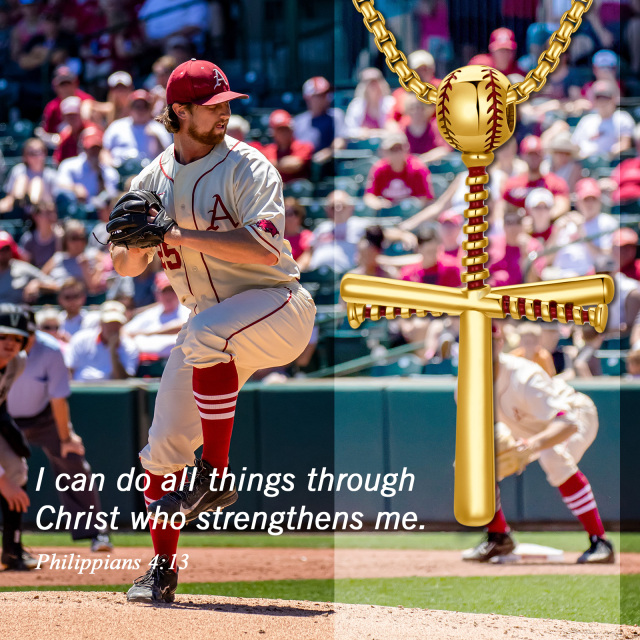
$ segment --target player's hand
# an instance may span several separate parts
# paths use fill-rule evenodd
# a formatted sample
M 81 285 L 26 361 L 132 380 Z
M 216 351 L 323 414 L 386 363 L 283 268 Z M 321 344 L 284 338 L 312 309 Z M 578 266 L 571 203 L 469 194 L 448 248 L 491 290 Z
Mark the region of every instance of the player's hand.
M 119 332 L 117 332 L 110 336 L 109 337 L 107 341 L 107 347 L 112 350 L 117 350 L 120 345 L 120 336 Z
M 35 279 L 29 282 L 25 286 L 23 290 L 23 298 L 26 303 L 31 303 L 36 301 L 40 294 L 40 283 Z
M 26 492 L 8 479 L 5 474 L 0 477 L 0 492 L 9 505 L 9 507 L 12 511 L 21 512 L 26 512 L 30 504 L 29 498 Z
M 82 457 L 85 453 L 85 448 L 81 437 L 77 433 L 71 432 L 68 440 L 61 442 L 60 451 L 61 457 L 65 458 L 70 453 L 75 454 Z

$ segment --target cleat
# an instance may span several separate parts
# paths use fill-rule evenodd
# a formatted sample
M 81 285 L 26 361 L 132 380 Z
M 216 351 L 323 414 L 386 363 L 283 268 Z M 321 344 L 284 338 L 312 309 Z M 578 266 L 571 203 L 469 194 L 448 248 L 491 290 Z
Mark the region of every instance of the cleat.
M 577 560 L 577 564 L 611 564 L 615 562 L 615 555 L 612 544 L 609 540 L 594 535 L 590 537 L 591 545 L 588 550 L 583 553 Z
M 516 546 L 515 542 L 509 533 L 493 533 L 489 532 L 486 539 L 475 548 L 463 554 L 463 560 L 467 561 L 486 562 L 497 556 L 507 556 L 511 554 Z
M 170 519 L 174 514 L 181 513 L 185 515 L 185 524 L 193 521 L 203 512 L 215 511 L 229 506 L 237 501 L 238 494 L 234 486 L 227 488 L 221 485 L 221 478 L 215 478 L 212 484 L 213 467 L 204 460 L 198 460 L 196 464 L 196 478 L 193 484 L 193 489 L 187 489 L 170 492 L 161 498 L 149 504 L 146 511 L 154 517 L 157 509 L 161 512 L 161 518 L 165 520 L 163 513 Z
M 25 550 L 19 542 L 10 548 L 2 551 L 0 561 L 6 571 L 30 571 L 36 569 L 38 566 L 38 559 Z
M 114 548 L 111 542 L 108 534 L 100 534 L 92 538 L 91 543 L 91 552 L 111 552 Z
M 172 603 L 175 599 L 175 593 L 178 582 L 178 574 L 177 570 L 170 569 L 169 556 L 163 555 L 157 558 L 156 566 L 151 568 L 142 576 L 134 580 L 134 584 L 130 588 L 127 593 L 127 601 L 132 602 L 155 603 L 159 602 Z

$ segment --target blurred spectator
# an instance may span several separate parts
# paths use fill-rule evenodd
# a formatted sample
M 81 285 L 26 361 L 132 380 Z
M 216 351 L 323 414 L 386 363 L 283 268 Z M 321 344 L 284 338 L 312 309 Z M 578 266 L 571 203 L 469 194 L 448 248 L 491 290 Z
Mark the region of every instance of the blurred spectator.
M 612 256 L 619 266 L 619 270 L 626 276 L 636 280 L 640 280 L 640 259 L 637 259 L 638 235 L 633 229 L 626 227 L 621 227 L 612 233 Z
M 505 184 L 508 179 L 523 173 L 527 171 L 527 164 L 517 156 L 518 148 L 518 144 L 514 135 L 495 151 L 495 160 L 488 168 L 488 172 L 490 177 L 489 192 L 491 201 L 494 202 L 500 199 Z
M 500 220 L 505 209 L 505 203 L 517 208 L 523 207 L 527 196 L 532 189 L 541 187 L 550 191 L 556 197 L 552 217 L 554 218 L 570 210 L 569 188 L 565 180 L 551 172 L 542 173 L 541 168 L 543 157 L 543 148 L 541 138 L 530 135 L 523 139 L 520 145 L 520 153 L 527 165 L 527 172 L 509 178 L 505 183 L 502 192 L 503 201 L 496 202 L 496 217 Z
M 25 0 L 20 2 L 20 7 L 16 13 L 21 17 L 13 28 L 11 34 L 11 57 L 17 63 L 21 53 L 31 39 L 43 33 L 43 22 L 41 18 L 42 8 L 41 3 L 37 0 L 32 2 Z
M 444 286 L 459 287 L 461 283 L 459 267 L 457 259 L 444 253 L 437 230 L 432 226 L 428 226 L 417 234 L 417 250 L 421 258 L 419 263 L 403 267 L 400 273 L 400 279 L 407 281 L 428 284 L 435 284 Z
M 210 25 L 209 16 L 209 8 L 205 0 L 194 0 L 188 5 L 177 3 L 173 0 L 146 0 L 138 12 L 138 17 L 143 26 L 146 39 L 151 42 L 159 42 L 174 36 L 182 36 L 203 45 L 202 38 L 209 29 Z
M 525 75 L 523 71 L 518 65 L 516 58 L 517 42 L 514 33 L 509 29 L 503 27 L 495 30 L 491 33 L 488 54 L 480 54 L 473 57 L 468 63 L 470 65 L 483 65 L 492 67 L 508 76 L 512 74 Z
M 195 54 L 195 50 L 189 39 L 179 35 L 170 37 L 165 41 L 164 54 L 172 58 L 176 61 L 174 68 L 191 59 Z
M 571 134 L 567 131 L 563 131 L 553 136 L 545 147 L 550 154 L 550 160 L 544 160 L 541 166 L 541 172 L 544 174 L 552 173 L 564 180 L 568 185 L 571 191 L 574 191 L 576 183 L 582 176 L 582 169 L 581 164 L 578 158 L 578 147 L 571 141 Z
M 464 219 L 463 215 L 453 209 L 449 209 L 444 211 L 438 216 L 439 230 L 444 253 L 457 259 L 461 252 L 461 235 Z
M 385 240 L 384 231 L 380 225 L 366 228 L 364 236 L 359 240 L 356 261 L 358 266 L 351 273 L 371 276 L 389 278 L 393 277 L 391 273 L 383 266 L 378 261 L 383 252 Z
M 426 164 L 447 155 L 451 152 L 451 148 L 439 132 L 435 115 L 435 105 L 428 105 L 422 102 L 413 94 L 408 94 L 403 102 L 407 121 L 401 127 L 407 137 L 409 144 L 410 153 L 422 156 L 420 160 Z
M 596 351 L 601 348 L 604 338 L 604 334 L 599 333 L 591 326 L 586 324 L 581 327 L 582 346 L 579 349 L 573 361 L 573 368 L 577 377 L 585 378 L 602 375 L 602 368 L 600 362 L 596 356 Z
M 284 234 L 291 247 L 291 252 L 301 271 L 305 271 L 308 268 L 311 256 L 311 246 L 313 235 L 312 230 L 302 228 L 305 218 L 305 209 L 294 197 L 288 197 L 284 199 L 285 211 L 285 225 Z
M 595 96 L 593 92 L 594 82 L 603 81 L 618 89 L 614 93 L 615 104 L 619 104 L 621 95 L 621 87 L 618 75 L 619 58 L 615 52 L 607 49 L 602 49 L 594 54 L 592 60 L 592 68 L 595 78 L 595 80 L 586 84 L 581 87 L 581 95 L 589 100 L 593 106 L 595 103 Z
M 627 357 L 625 362 L 626 372 L 625 378 L 632 379 L 640 379 L 640 348 L 634 348 L 628 352 Z
M 227 127 L 227 135 L 243 142 L 251 129 L 249 122 L 244 118 L 236 114 L 232 114 L 229 119 Z
M 129 98 L 134 89 L 131 75 L 125 71 L 116 71 L 109 76 L 107 82 L 108 90 L 106 102 L 95 102 L 91 103 L 91 111 L 87 118 L 100 128 L 105 130 L 113 121 L 129 116 L 130 112 L 130 107 Z
M 419 0 L 416 8 L 419 19 L 420 45 L 422 49 L 429 52 L 438 59 L 439 63 L 449 61 L 453 54 L 450 41 L 448 0 Z M 410 63 L 411 67 L 415 69 L 414 65 Z
M 67 219 L 64 226 L 64 232 L 62 244 L 62 251 L 56 252 L 43 268 L 43 273 L 51 277 L 60 286 L 71 277 L 76 278 L 84 283 L 89 293 L 93 295 L 105 292 L 102 280 L 102 257 L 99 251 L 86 245 L 88 240 L 85 227 L 81 220 Z
M 522 357 L 538 364 L 548 375 L 552 377 L 556 375 L 556 371 L 553 359 L 549 351 L 542 346 L 542 330 L 539 324 L 527 322 L 519 323 L 517 331 L 520 338 L 519 347 L 511 351 L 511 355 Z
M 123 332 L 132 339 L 140 353 L 156 355 L 162 358 L 168 357 L 171 350 L 175 345 L 177 335 L 190 315 L 190 310 L 180 304 L 177 296 L 164 272 L 158 272 L 155 277 L 155 284 L 154 288 L 156 303 L 133 317 L 123 328 Z
M 42 292 L 53 292 L 58 288 L 55 282 L 41 271 L 29 263 L 18 258 L 19 251 L 12 236 L 4 231 L 0 231 L 0 300 L 18 304 L 23 302 L 34 303 Z
M 536 261 L 525 274 L 525 268 L 529 255 L 533 252 L 541 252 L 543 248 L 541 243 L 524 232 L 523 227 L 523 215 L 522 210 L 506 212 L 504 220 L 504 234 L 492 237 L 489 246 L 491 281 L 491 286 L 504 286 L 539 280 L 545 263 L 544 259 Z
M 423 50 L 417 50 L 410 54 L 407 59 L 409 67 L 415 70 L 422 81 L 430 83 L 437 87 L 441 80 L 435 77 L 435 73 L 436 67 L 433 55 L 427 51 Z M 393 91 L 394 104 L 390 116 L 395 121 L 406 124 L 405 113 L 405 100 L 411 95 L 402 86 Z
M 131 115 L 114 121 L 106 130 L 104 134 L 104 146 L 110 153 L 116 167 L 129 158 L 144 159 L 152 160 L 171 144 L 172 137 L 161 124 L 153 119 L 151 111 L 153 100 L 149 93 L 143 90 L 136 90 L 129 97 Z
M 331 157 L 333 148 L 340 148 L 344 146 L 344 113 L 339 109 L 330 107 L 332 97 L 330 92 L 331 86 L 326 78 L 319 76 L 308 79 L 303 85 L 302 92 L 308 110 L 296 116 L 293 122 L 295 139 L 313 144 L 316 154 L 314 158 L 315 162 L 325 162 Z
M 56 170 L 45 166 L 47 153 L 44 143 L 37 138 L 30 138 L 24 144 L 22 152 L 22 162 L 13 167 L 4 185 L 4 190 L 7 195 L 0 201 L 0 213 L 15 211 L 16 213 L 29 211 L 31 205 L 36 206 L 45 201 L 53 201 L 56 190 Z
M 634 127 L 633 135 L 636 153 L 635 157 L 625 159 L 614 169 L 611 175 L 611 179 L 616 187 L 612 195 L 614 202 L 623 203 L 636 200 L 640 200 L 640 123 Z
M 617 108 L 615 85 L 607 81 L 596 81 L 592 88 L 594 97 L 595 111 L 582 117 L 576 126 L 572 138 L 573 142 L 579 147 L 581 158 L 590 158 L 594 156 L 600 156 L 609 158 L 614 157 L 631 147 L 631 139 L 635 124 L 630 114 Z
M 553 225 L 552 214 L 555 202 L 553 194 L 548 189 L 540 188 L 534 188 L 527 196 L 525 200 L 524 207 L 531 224 L 530 233 L 532 237 L 544 242 L 549 240 L 554 229 Z
M 78 88 L 78 79 L 76 74 L 67 66 L 60 66 L 55 70 L 52 84 L 56 97 L 47 104 L 44 109 L 43 116 L 42 127 L 45 133 L 52 134 L 59 133 L 63 120 L 62 114 L 60 109 L 62 101 L 69 96 L 77 96 L 83 101 L 87 100 L 94 101 L 92 96 Z
M 619 221 L 612 215 L 602 212 L 602 192 L 596 180 L 592 178 L 583 178 L 576 185 L 576 208 L 582 215 L 584 219 L 583 229 L 586 236 L 598 236 L 588 242 L 592 245 L 592 250 L 596 253 L 610 253 L 612 246 L 612 233 L 619 228 Z
M 72 374 L 72 379 L 80 381 L 110 380 L 121 380 L 135 375 L 139 360 L 138 350 L 132 340 L 125 335 L 122 330 L 127 321 L 124 304 L 114 301 L 107 301 L 100 306 L 100 324 L 98 328 L 80 331 L 74 335 L 65 354 L 65 361 Z
M 274 142 L 268 144 L 261 148 L 262 152 L 273 165 L 278 169 L 284 183 L 303 178 L 309 178 L 311 164 L 314 148 L 312 144 L 295 139 L 293 128 L 293 120 L 290 114 L 281 108 L 272 112 L 269 118 L 269 124 Z
M 610 256 L 602 256 L 596 265 L 596 272 L 612 276 L 614 280 L 614 298 L 608 306 L 608 317 L 606 331 L 611 337 L 620 338 L 625 338 L 631 334 L 637 324 L 640 311 L 640 283 L 617 270 L 617 266 L 614 259 Z
M 344 191 L 337 190 L 330 193 L 327 197 L 325 208 L 328 220 L 322 222 L 315 228 L 311 242 L 312 253 L 309 268 L 314 270 L 321 266 L 328 266 L 338 273 L 344 273 L 355 267 L 358 243 L 365 231 L 367 223 L 363 218 L 353 217 L 354 205 L 351 197 Z
M 171 73 L 177 66 L 177 62 L 174 57 L 167 55 L 163 55 L 154 62 L 152 69 L 153 73 L 149 88 L 149 92 L 154 101 L 151 114 L 155 117 L 159 115 L 166 105 L 166 88 L 169 77 Z
M 55 252 L 61 250 L 63 233 L 58 223 L 58 218 L 55 206 L 52 202 L 44 201 L 37 205 L 34 209 L 31 216 L 33 225 L 31 229 L 26 231 L 20 239 L 20 247 L 22 248 L 25 260 L 29 262 L 41 270 Z
M 81 138 L 81 144 L 84 151 L 78 156 L 64 160 L 60 165 L 58 171 L 58 189 L 73 200 L 77 199 L 82 202 L 87 202 L 104 192 L 112 196 L 116 194 L 119 181 L 119 174 L 113 167 L 106 164 L 100 159 L 103 146 L 103 133 L 92 125 L 83 131 Z
M 364 200 L 368 207 L 376 210 L 390 207 L 410 198 L 415 198 L 420 204 L 424 205 L 434 197 L 430 181 L 430 171 L 419 159 L 410 155 L 408 137 L 402 132 L 388 134 L 383 140 L 380 147 L 385 156 L 371 168 L 367 181 L 367 185 Z
M 79 145 L 79 141 L 81 133 L 89 124 L 81 118 L 81 100 L 76 96 L 70 96 L 62 101 L 60 108 L 65 125 L 60 133 L 59 142 L 53 153 L 53 159 L 58 164 L 65 159 L 77 156 L 80 152 Z
M 376 130 L 384 129 L 395 101 L 391 95 L 390 88 L 379 69 L 371 67 L 361 71 L 358 85 L 355 90 L 355 94 L 346 111 L 345 118 L 345 126 L 347 135 L 352 138 L 365 138 L 375 134 Z
M 93 247 L 104 252 L 104 248 L 108 243 L 109 234 L 106 230 L 106 224 L 109 220 L 109 216 L 112 210 L 120 196 L 119 193 L 114 196 L 109 196 L 105 191 L 94 198 L 93 202 L 96 208 L 96 212 L 98 221 L 93 228 L 90 236 L 88 240 L 88 246 Z M 106 254 L 104 256 L 110 260 L 110 256 Z
M 536 21 L 539 2 L 539 0 L 502 0 L 501 5 L 501 22 L 513 32 L 514 40 L 518 45 L 519 50 L 518 55 L 523 55 L 525 51 L 525 45 L 527 38 L 527 30 L 530 25 Z
M 60 313 L 61 331 L 66 335 L 72 336 L 79 331 L 97 326 L 99 322 L 99 313 L 90 311 L 85 308 L 87 297 L 86 287 L 83 281 L 72 277 L 66 280 L 61 286 L 58 293 L 57 301 L 62 310 Z
M 35 313 L 35 319 L 38 330 L 48 334 L 55 338 L 63 352 L 66 349 L 70 336 L 62 331 L 60 317 L 60 313 L 55 307 L 49 306 L 45 306 Z

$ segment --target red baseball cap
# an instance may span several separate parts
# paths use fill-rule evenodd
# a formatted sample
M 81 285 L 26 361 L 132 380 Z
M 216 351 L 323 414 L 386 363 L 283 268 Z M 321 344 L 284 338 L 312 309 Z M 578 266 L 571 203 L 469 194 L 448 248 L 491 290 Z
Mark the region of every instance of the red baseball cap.
M 583 199 L 590 197 L 601 198 L 602 192 L 596 180 L 592 178 L 583 178 L 576 183 L 575 190 L 578 199 Z
M 520 148 L 520 153 L 524 154 L 531 153 L 543 153 L 543 145 L 541 140 L 538 136 L 532 135 L 528 135 L 521 141 Z
M 178 103 L 191 103 L 201 105 L 213 105 L 239 98 L 248 98 L 248 95 L 230 91 L 229 83 L 226 76 L 218 66 L 208 61 L 192 59 L 175 68 L 169 78 L 166 89 L 166 96 L 167 104 Z
M 303 84 L 302 92 L 304 97 L 308 97 L 316 95 L 321 95 L 327 93 L 331 88 L 329 81 L 325 78 L 321 76 L 317 76 L 309 79 Z
M 456 224 L 461 224 L 463 221 L 463 216 L 454 209 L 449 209 L 444 211 L 439 215 L 438 220 L 439 223 L 442 224 L 449 222 Z
M 133 102 L 138 101 L 143 101 L 148 104 L 153 104 L 153 99 L 149 92 L 143 89 L 139 89 L 134 91 L 129 95 L 128 100 L 129 104 L 133 104 Z
M 154 286 L 157 291 L 162 291 L 168 287 L 172 287 L 168 278 L 168 277 L 164 271 L 161 271 L 156 273 L 154 280 Z
M 517 45 L 514 34 L 509 28 L 498 28 L 492 32 L 490 39 L 489 50 L 491 52 L 501 49 L 508 49 L 513 50 L 517 49 Z
M 632 229 L 628 227 L 621 227 L 612 234 L 612 242 L 613 246 L 620 247 L 628 245 L 634 245 L 634 246 L 638 244 L 638 234 Z
M 103 134 L 101 130 L 97 127 L 93 126 L 89 126 L 82 131 L 81 139 L 82 141 L 82 146 L 85 150 L 90 148 L 94 146 L 98 146 L 102 147 L 103 143 Z
M 292 117 L 287 111 L 282 109 L 279 109 L 272 112 L 269 118 L 269 125 L 272 129 L 280 127 L 291 127 Z

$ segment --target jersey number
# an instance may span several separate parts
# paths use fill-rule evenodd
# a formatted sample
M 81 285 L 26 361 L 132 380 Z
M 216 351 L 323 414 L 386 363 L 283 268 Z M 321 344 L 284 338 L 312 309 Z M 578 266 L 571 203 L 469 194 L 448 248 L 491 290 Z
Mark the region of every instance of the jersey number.
M 158 253 L 161 263 L 163 269 L 167 269 L 174 270 L 182 267 L 182 263 L 180 255 L 176 249 L 171 248 L 170 249 L 166 243 L 163 243 L 158 246 Z

